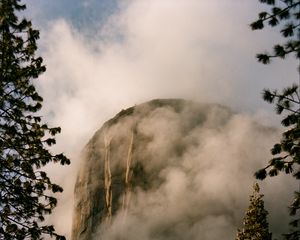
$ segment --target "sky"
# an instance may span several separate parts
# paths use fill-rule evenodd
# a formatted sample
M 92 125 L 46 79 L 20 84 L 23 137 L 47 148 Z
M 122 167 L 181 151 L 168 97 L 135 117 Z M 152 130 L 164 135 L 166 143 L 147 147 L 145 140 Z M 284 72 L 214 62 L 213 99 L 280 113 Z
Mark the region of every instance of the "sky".
M 126 0 L 26 0 L 27 9 L 24 13 L 40 31 L 39 54 L 43 57 L 47 70 L 36 84 L 44 100 L 43 110 L 44 120 L 54 126 L 62 126 L 62 133 L 57 138 L 57 143 L 53 151 L 64 152 L 73 161 L 70 167 L 49 166 L 48 170 L 55 180 L 64 187 L 65 191 L 59 198 L 59 206 L 50 221 L 61 221 L 57 229 L 61 232 L 68 235 L 70 231 L 72 211 L 72 194 L 80 159 L 80 152 L 96 130 L 107 120 L 123 109 L 156 98 L 183 98 L 200 102 L 213 102 L 223 104 L 266 125 L 279 126 L 279 118 L 274 115 L 271 107 L 261 99 L 262 88 L 280 88 L 298 80 L 296 61 L 289 57 L 285 61 L 275 60 L 268 67 L 256 62 L 255 55 L 270 49 L 275 43 L 283 41 L 277 32 L 268 28 L 263 31 L 251 31 L 249 24 L 256 19 L 257 13 L 265 8 L 257 1 L 241 0 Z

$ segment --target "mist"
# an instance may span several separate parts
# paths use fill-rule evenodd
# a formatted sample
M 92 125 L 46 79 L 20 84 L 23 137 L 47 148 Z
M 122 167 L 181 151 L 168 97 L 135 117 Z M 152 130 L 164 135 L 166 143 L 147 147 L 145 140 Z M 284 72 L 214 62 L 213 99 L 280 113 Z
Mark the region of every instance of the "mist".
M 253 174 L 262 164 L 262 159 L 270 158 L 268 144 L 278 138 L 279 132 L 272 128 L 262 126 L 249 117 L 234 113 L 226 107 L 212 104 L 201 104 L 175 99 L 154 100 L 123 111 L 97 131 L 85 148 L 81 168 L 75 190 L 75 212 L 72 239 L 116 240 L 120 239 L 143 239 L 147 240 L 162 239 L 166 240 L 177 239 L 195 240 L 200 238 L 204 240 L 234 239 L 237 227 L 241 226 L 254 181 Z M 281 178 L 280 180 L 284 187 L 280 188 L 272 182 L 262 183 L 263 191 L 266 195 L 266 207 L 272 212 L 269 217 L 274 237 L 278 236 L 288 228 L 283 223 L 288 221 L 286 209 L 283 201 L 287 201 L 295 184 L 287 179 Z
M 268 67 L 258 64 L 255 59 L 255 54 L 270 48 L 279 39 L 277 33 L 267 30 L 263 33 L 251 32 L 248 26 L 255 18 L 260 7 L 256 2 L 242 1 L 222 1 L 170 0 L 160 1 L 133 0 L 118 2 L 117 9 L 99 23 L 91 22 L 92 27 L 84 30 L 69 19 L 59 16 L 39 25 L 41 33 L 40 52 L 48 69 L 37 84 L 40 92 L 44 99 L 43 115 L 52 126 L 62 126 L 62 133 L 57 139 L 57 144 L 52 151 L 65 152 L 72 161 L 71 167 L 49 166 L 48 170 L 55 181 L 64 187 L 64 193 L 58 196 L 59 204 L 49 221 L 54 223 L 58 232 L 70 237 L 73 206 L 73 190 L 81 159 L 80 153 L 93 134 L 107 120 L 123 109 L 156 98 L 183 98 L 201 102 L 221 103 L 240 113 L 240 120 L 225 133 L 215 136 L 208 136 L 208 140 L 215 144 L 221 144 L 228 141 L 227 136 L 242 136 L 235 141 L 251 141 L 244 132 L 243 121 L 258 121 L 265 125 L 270 124 L 279 126 L 277 121 L 269 107 L 260 99 L 261 92 L 264 87 L 280 88 L 289 84 L 285 74 L 290 72 L 290 80 L 297 79 L 296 61 L 288 58 L 283 62 L 275 61 Z M 243 212 L 247 205 L 255 170 L 267 162 L 269 149 L 277 138 L 261 139 L 264 148 L 254 164 L 250 166 L 239 163 L 240 157 L 235 158 L 235 165 L 243 168 L 240 181 L 244 184 L 243 192 L 234 192 L 241 198 L 237 213 L 241 221 Z M 277 189 L 284 189 L 285 183 L 280 177 L 264 182 L 269 186 L 263 189 L 271 212 L 272 208 L 271 199 L 278 198 L 284 213 L 287 200 L 277 193 L 268 184 L 275 184 Z M 234 230 L 234 225 L 228 228 L 228 219 L 218 218 L 211 218 L 203 222 L 203 232 L 209 232 L 210 222 L 214 219 L 221 228 Z M 216 191 L 219 185 L 213 181 L 216 172 L 222 171 L 216 167 L 215 171 L 211 171 L 203 181 L 208 181 L 206 191 Z M 175 172 L 168 181 L 171 185 L 171 180 L 186 177 L 180 172 Z M 37 17 L 34 4 L 28 0 L 28 9 L 32 8 L 32 15 Z M 204 154 L 211 150 L 208 148 L 197 154 Z M 275 229 L 278 224 L 275 220 L 271 220 Z M 230 146 L 226 146 L 226 152 L 232 152 Z

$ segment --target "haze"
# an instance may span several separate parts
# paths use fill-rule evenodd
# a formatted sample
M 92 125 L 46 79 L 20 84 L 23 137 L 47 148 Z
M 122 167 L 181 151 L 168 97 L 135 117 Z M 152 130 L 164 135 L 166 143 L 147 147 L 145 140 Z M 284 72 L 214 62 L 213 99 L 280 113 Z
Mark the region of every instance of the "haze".
M 40 92 L 44 99 L 43 115 L 45 120 L 54 126 L 62 126 L 62 131 L 53 150 L 65 152 L 72 161 L 71 167 L 49 166 L 48 170 L 56 181 L 64 187 L 65 191 L 59 197 L 59 205 L 49 221 L 54 222 L 58 231 L 69 236 L 71 229 L 74 184 L 78 170 L 80 152 L 93 134 L 103 123 L 122 109 L 156 98 L 183 98 L 201 102 L 211 102 L 222 103 L 243 114 L 244 117 L 261 122 L 262 124 L 279 126 L 278 121 L 271 109 L 261 98 L 261 92 L 264 87 L 279 88 L 297 80 L 296 60 L 275 61 L 269 66 L 264 66 L 256 62 L 255 54 L 270 49 L 273 44 L 280 40 L 277 32 L 266 29 L 262 32 L 252 32 L 249 27 L 250 22 L 254 20 L 263 6 L 256 1 L 237 0 L 134 0 L 104 1 L 88 0 L 41 1 L 26 0 L 28 10 L 25 14 L 40 31 L 39 53 L 44 59 L 47 68 L 46 72 L 37 83 Z M 272 179 L 265 182 L 267 193 L 269 183 L 281 185 L 280 179 Z M 271 192 L 266 198 L 267 204 L 277 193 Z M 248 201 L 248 195 L 244 196 L 246 208 Z M 247 178 L 252 178 L 253 172 L 249 171 Z M 262 159 L 262 166 L 268 160 Z M 271 148 L 273 141 L 267 144 Z

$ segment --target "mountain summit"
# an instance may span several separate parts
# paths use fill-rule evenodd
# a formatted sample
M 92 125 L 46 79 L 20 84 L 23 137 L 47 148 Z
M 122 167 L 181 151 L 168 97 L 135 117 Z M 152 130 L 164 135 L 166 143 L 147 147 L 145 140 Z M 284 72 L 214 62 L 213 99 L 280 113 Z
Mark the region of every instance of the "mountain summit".
M 114 240 L 120 239 L 129 240 L 160 240 L 182 239 L 189 240 L 201 239 L 206 240 L 234 238 L 236 228 L 239 224 L 248 194 L 247 194 L 254 170 L 258 168 L 260 161 L 265 159 L 266 139 L 270 139 L 274 135 L 273 131 L 257 124 L 250 119 L 234 113 L 224 106 L 213 104 L 203 104 L 177 99 L 157 99 L 124 110 L 108 121 L 96 132 L 84 149 L 82 163 L 75 188 L 75 205 L 72 235 L 72 240 L 89 240 L 93 239 Z

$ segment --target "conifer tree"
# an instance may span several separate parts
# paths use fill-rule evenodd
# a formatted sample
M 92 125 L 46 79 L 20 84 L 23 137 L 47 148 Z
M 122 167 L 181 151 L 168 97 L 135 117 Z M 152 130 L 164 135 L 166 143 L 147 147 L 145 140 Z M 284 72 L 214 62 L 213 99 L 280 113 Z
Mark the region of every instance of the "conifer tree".
M 267 210 L 265 210 L 264 206 L 263 195 L 259 193 L 259 185 L 256 183 L 253 187 L 253 193 L 250 197 L 250 204 L 246 212 L 244 219 L 243 225 L 243 229 L 238 229 L 236 240 L 270 240 L 272 239 L 267 220 L 267 216 L 268 214 Z
M 256 172 L 256 179 L 265 179 L 268 175 L 272 177 L 278 175 L 281 171 L 287 174 L 292 174 L 299 182 L 300 176 L 300 89 L 299 87 L 300 75 L 298 79 L 294 79 L 294 84 L 285 88 L 281 91 L 265 89 L 263 95 L 264 100 L 275 105 L 276 114 L 283 115 L 282 124 L 286 129 L 283 133 L 281 139 L 275 144 L 271 150 L 273 157 L 265 167 Z M 279 27 L 280 33 L 285 40 L 284 44 L 276 44 L 273 48 L 273 53 L 267 53 L 257 54 L 258 61 L 264 64 L 270 63 L 271 59 L 278 58 L 284 59 L 289 55 L 293 55 L 299 62 L 300 56 L 300 0 L 259 0 L 260 2 L 270 6 L 270 11 L 266 11 L 260 12 L 256 21 L 251 24 L 251 29 L 256 30 L 263 29 L 266 24 L 272 27 Z M 286 239 L 297 240 L 300 238 L 300 218 L 298 216 L 290 223 L 293 228 L 291 232 L 285 235 Z M 300 207 L 300 192 L 296 190 L 290 209 L 290 214 L 294 216 L 298 215 Z M 298 66 L 300 73 L 300 63 Z
M 54 136 L 61 131 L 59 127 L 51 128 L 43 122 L 38 113 L 42 106 L 42 98 L 37 92 L 33 84 L 33 80 L 38 78 L 41 73 L 45 72 L 41 57 L 37 57 L 35 53 L 37 49 L 36 41 L 39 37 L 39 32 L 32 28 L 31 22 L 25 19 L 19 20 L 20 12 L 27 7 L 18 0 L 0 0 L 0 7 L 0 239 L 40 239 L 46 234 L 50 237 L 54 236 L 58 239 L 65 239 L 56 233 L 54 227 L 43 223 L 46 214 L 50 214 L 57 203 L 57 199 L 53 197 L 53 193 L 62 191 L 61 187 L 53 183 L 41 168 L 50 162 L 59 162 L 63 164 L 69 164 L 69 160 L 62 154 L 52 154 L 49 150 L 49 146 L 55 144 Z

